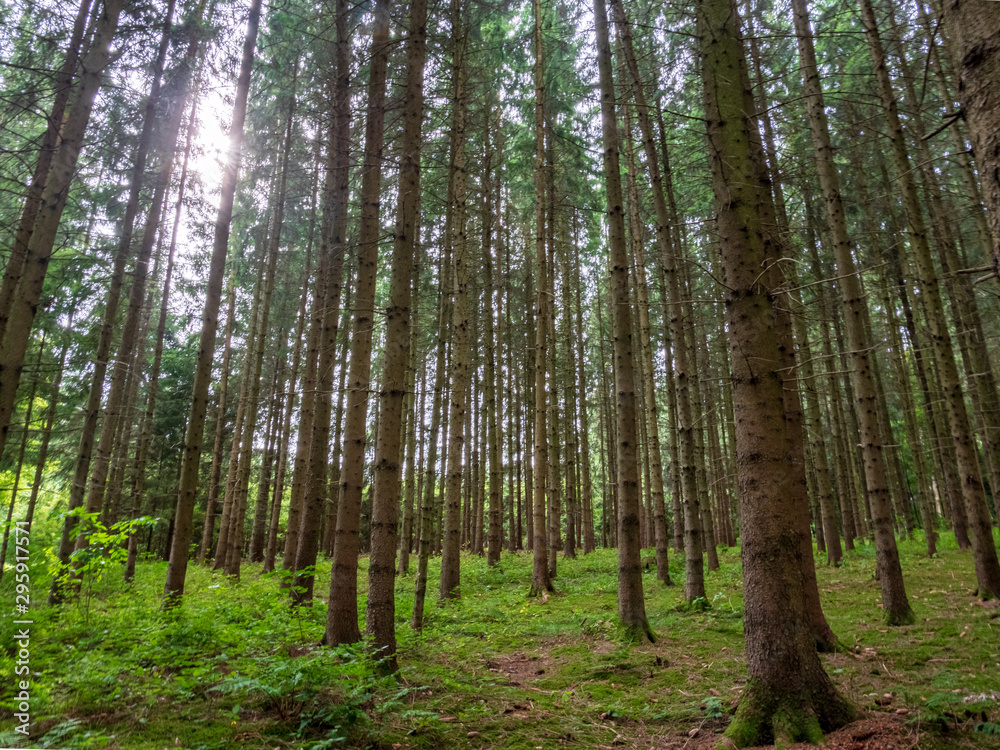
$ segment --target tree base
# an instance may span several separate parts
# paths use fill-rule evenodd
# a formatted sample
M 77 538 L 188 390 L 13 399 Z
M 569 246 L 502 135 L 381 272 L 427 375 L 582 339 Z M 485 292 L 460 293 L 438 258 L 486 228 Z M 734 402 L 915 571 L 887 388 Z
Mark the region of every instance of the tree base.
M 544 596 L 547 593 L 554 593 L 555 591 L 553 584 L 549 581 L 543 586 L 533 583 L 529 591 L 529 597 L 535 598 Z
M 905 626 L 914 624 L 916 620 L 914 613 L 911 608 L 906 607 L 905 611 L 899 612 L 886 612 L 884 620 L 887 625 L 892 626 Z
M 816 745 L 823 744 L 825 731 L 837 729 L 852 720 L 855 715 L 854 709 L 834 689 L 824 696 L 776 696 L 758 684 L 750 682 L 733 720 L 725 734 L 725 739 L 717 745 L 717 750 L 740 748 L 773 743 L 777 750 L 788 747 L 796 742 L 806 742 Z
M 621 636 L 626 642 L 635 644 L 641 642 L 643 638 L 647 638 L 651 644 L 657 640 L 648 622 L 644 619 L 641 623 L 627 625 L 621 622 L 619 628 Z
M 848 654 L 854 652 L 849 648 L 832 632 L 824 637 L 814 634 L 816 649 L 818 653 L 841 653 Z
M 705 597 L 698 597 L 692 600 L 683 602 L 677 606 L 677 611 L 684 613 L 702 613 L 707 611 L 712 608 L 712 606 Z

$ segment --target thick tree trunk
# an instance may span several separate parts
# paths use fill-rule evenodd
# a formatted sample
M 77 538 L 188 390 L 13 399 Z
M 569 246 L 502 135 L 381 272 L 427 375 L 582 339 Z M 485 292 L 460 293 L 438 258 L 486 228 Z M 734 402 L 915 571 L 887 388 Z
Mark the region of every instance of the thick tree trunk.
M 996 85 L 1000 77 L 1000 4 L 978 0 L 944 0 L 942 17 L 950 44 L 949 48 L 958 77 L 958 99 L 962 102 L 965 119 L 968 124 L 973 156 L 976 162 L 993 242 L 993 273 L 1000 276 L 1000 88 Z
M 821 740 L 821 730 L 837 727 L 849 720 L 854 711 L 838 694 L 818 658 L 806 610 L 800 561 L 802 529 L 798 523 L 788 456 L 780 361 L 771 297 L 758 281 L 765 259 L 764 229 L 757 207 L 765 197 L 754 155 L 750 128 L 757 125 L 747 111 L 743 69 L 744 58 L 736 10 L 730 0 L 702 0 L 698 3 L 702 66 L 709 145 L 722 257 L 736 417 L 737 468 L 740 486 L 742 553 L 747 593 L 744 626 L 750 679 L 727 735 L 739 748 L 771 741 Z

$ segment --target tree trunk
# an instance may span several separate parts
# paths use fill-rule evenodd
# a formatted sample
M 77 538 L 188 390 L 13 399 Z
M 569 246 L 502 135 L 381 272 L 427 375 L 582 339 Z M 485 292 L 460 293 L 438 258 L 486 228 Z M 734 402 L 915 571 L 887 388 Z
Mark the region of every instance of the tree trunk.
M 441 426 L 446 375 L 446 360 L 445 335 L 447 328 L 447 292 L 445 287 L 439 297 L 437 344 L 431 423 L 428 439 L 422 442 L 427 446 L 427 457 L 421 505 L 418 547 L 418 565 L 414 591 L 414 607 L 410 626 L 417 631 L 423 628 L 423 615 L 426 591 L 428 561 L 433 544 L 436 467 L 438 451 L 438 440 Z M 441 265 L 442 282 L 444 269 L 448 267 L 446 246 L 446 256 Z
M 854 710 L 839 696 L 818 658 L 805 604 L 798 511 L 795 507 L 787 444 L 780 359 L 770 294 L 759 282 L 765 261 L 764 228 L 756 208 L 765 199 L 759 164 L 755 165 L 750 128 L 757 126 L 747 110 L 744 59 L 737 12 L 730 0 L 700 0 L 698 8 L 706 118 L 723 268 L 736 418 L 737 470 L 740 484 L 742 553 L 747 596 L 744 622 L 749 680 L 734 719 L 726 734 L 739 748 L 777 740 L 789 744 L 799 739 L 822 740 L 821 729 L 837 728 L 851 718 Z
M 414 502 L 420 495 L 417 490 L 417 421 L 423 423 L 424 405 L 423 393 L 425 368 L 421 365 L 420 398 L 417 398 L 417 382 L 416 371 L 419 358 L 417 340 L 419 332 L 418 304 L 419 300 L 419 268 L 416 255 L 411 263 L 413 274 L 411 285 L 412 306 L 410 316 L 410 337 L 407 366 L 406 391 L 403 408 L 406 419 L 403 513 L 403 527 L 399 542 L 399 560 L 397 568 L 397 575 L 406 575 L 409 571 L 409 560 L 413 542 Z
M 858 419 L 869 500 L 872 510 L 884 616 L 889 625 L 908 625 L 915 620 L 908 601 L 892 527 L 889 487 L 883 455 L 884 438 L 880 424 L 874 366 L 869 357 L 873 342 L 865 315 L 865 298 L 855 264 L 840 192 L 839 175 L 835 166 L 814 48 L 806 0 L 792 0 L 794 18 L 815 158 L 827 210 L 827 221 L 837 266 L 836 272 L 841 292 L 855 398 L 855 412 Z
M 622 4 L 617 0 L 612 0 L 611 6 L 620 27 L 627 65 L 631 76 L 631 89 L 640 126 L 653 195 L 657 226 L 656 239 L 663 271 L 666 277 L 670 308 L 670 330 L 673 346 L 673 361 L 667 360 L 667 372 L 673 372 L 677 405 L 678 460 L 681 479 L 681 503 L 683 507 L 683 525 L 675 519 L 676 527 L 683 527 L 686 561 L 685 600 L 689 602 L 705 597 L 702 530 L 699 518 L 697 481 L 689 373 L 689 353 L 684 344 L 683 319 L 681 312 L 682 293 L 675 259 L 678 253 L 670 233 L 671 217 L 655 142 L 649 106 L 640 79 L 629 27 Z
M 126 382 L 141 320 L 143 316 L 148 265 L 160 224 L 160 218 L 173 171 L 174 155 L 187 99 L 189 74 L 199 47 L 199 39 L 196 35 L 190 41 L 173 90 L 163 92 L 170 101 L 172 113 L 160 137 L 160 167 L 133 272 L 128 307 L 110 385 L 96 458 L 93 463 L 86 504 L 86 513 L 98 512 L 103 504 L 114 436 L 126 395 Z M 167 49 L 173 6 L 168 6 L 167 21 L 154 72 L 154 82 L 147 102 L 144 129 L 145 139 L 141 135 L 129 205 L 136 204 L 130 213 L 127 207 L 116 260 L 127 258 L 144 175 L 146 155 L 161 96 L 159 81 Z M 110 344 L 118 302 L 116 293 L 113 304 L 109 303 L 104 322 Z M 95 381 L 93 386 L 98 392 L 97 405 L 104 383 L 104 371 L 97 379 L 95 367 Z M 79 533 L 74 548 L 79 551 L 87 545 L 87 534 Z M 80 461 L 90 465 L 89 451 L 80 451 Z M 81 446 L 92 444 L 92 435 L 81 438 Z M 201 19 L 202 5 L 195 10 L 195 19 Z
M 943 0 L 942 18 L 950 44 L 949 48 L 958 77 L 958 98 L 962 103 L 962 112 L 968 124 L 973 156 L 976 162 L 993 240 L 993 275 L 1000 275 L 1000 91 L 995 83 L 1000 77 L 1000 4 L 975 0 Z
M 451 326 L 452 358 L 452 376 L 449 415 L 449 429 L 444 503 L 445 513 L 443 532 L 440 589 L 440 599 L 459 598 L 460 570 L 459 564 L 461 492 L 470 378 L 469 295 L 469 266 L 466 236 L 466 165 L 467 161 L 465 140 L 467 105 L 465 58 L 466 42 L 464 23 L 465 5 L 459 0 L 452 0 L 452 41 L 454 45 L 451 140 L 451 158 L 449 192 L 446 223 L 450 230 L 445 240 L 451 247 L 451 268 L 445 271 L 453 276 L 453 318 Z
M 169 609 L 179 604 L 182 597 L 191 541 L 193 514 L 197 491 L 202 447 L 208 402 L 208 392 L 214 362 L 218 317 L 235 194 L 242 157 L 243 139 L 250 80 L 261 12 L 261 0 L 252 0 L 243 48 L 230 133 L 230 141 L 223 177 L 218 214 L 216 220 L 213 247 L 208 273 L 205 305 L 203 310 L 201 335 L 178 487 L 178 496 L 174 517 L 174 527 L 170 542 L 169 562 L 164 591 L 164 606 Z
M 421 133 L 426 37 L 427 1 L 417 0 L 411 6 L 407 42 L 407 77 L 404 98 L 404 129 L 399 194 L 391 270 L 390 301 L 386 311 L 386 333 L 380 393 L 381 419 L 375 451 L 366 628 L 381 672 L 396 672 L 395 601 L 394 594 L 397 514 L 399 505 L 402 426 L 411 343 L 410 314 L 416 241 L 419 233 Z
M 640 368 L 645 405 L 646 439 L 648 443 L 649 485 L 656 556 L 657 579 L 666 585 L 671 585 L 668 563 L 669 539 L 666 519 L 661 448 L 659 434 L 659 410 L 654 379 L 648 285 L 646 277 L 646 261 L 641 237 L 634 237 L 631 244 L 636 278 L 637 307 L 639 320 Z M 644 141 L 647 145 L 646 156 L 652 177 L 656 182 L 654 194 L 659 190 L 657 205 L 662 204 L 664 219 L 667 214 L 651 124 L 636 67 L 632 87 Z M 621 33 L 622 47 L 631 69 L 635 63 L 630 30 L 619 1 L 613 0 L 613 8 Z M 635 185 L 636 167 L 631 137 L 627 135 L 627 152 L 631 186 Z M 658 213 L 657 240 L 668 235 L 667 223 L 660 223 Z M 638 216 L 638 190 L 632 190 L 634 224 Z M 626 127 L 628 132 L 630 118 L 626 117 Z M 664 251 L 666 245 L 661 245 L 660 250 Z
M 9 535 L 19 487 L 28 437 L 31 426 L 33 408 L 37 389 L 40 366 L 45 346 L 46 333 L 44 330 L 39 346 L 35 369 L 35 376 L 32 381 L 27 404 L 24 424 L 16 465 L 7 516 L 5 521 L 2 545 L 0 549 L 0 581 L 3 575 L 9 539 Z
M 3 341 L 18 286 L 21 279 L 30 239 L 38 213 L 42 206 L 42 196 L 50 171 L 54 154 L 59 143 L 67 104 L 74 91 L 73 79 L 76 72 L 92 0 L 81 0 L 62 64 L 55 80 L 55 94 L 52 106 L 47 118 L 46 130 L 41 142 L 32 179 L 26 193 L 13 245 L 8 255 L 0 289 L 0 342 Z
M 321 295 L 316 297 L 310 335 L 318 345 L 318 350 L 306 464 L 297 468 L 305 470 L 304 493 L 294 558 L 295 582 L 292 592 L 293 603 L 301 604 L 312 600 L 323 521 L 328 519 L 328 528 L 335 525 L 335 513 L 329 513 L 332 493 L 339 497 L 340 486 L 329 487 L 329 457 L 334 369 L 337 351 L 348 214 L 350 112 L 349 108 L 350 58 L 348 9 L 342 1 L 336 4 L 336 41 L 334 47 L 336 70 L 332 87 L 332 123 L 328 145 L 326 182 L 324 186 L 320 249 L 325 279 Z
M 376 0 L 371 48 L 371 63 L 366 116 L 364 162 L 362 167 L 361 218 L 358 251 L 358 274 L 355 295 L 354 325 L 348 385 L 349 390 L 345 430 L 343 464 L 327 622 L 323 642 L 329 646 L 360 641 L 357 608 L 357 579 L 360 513 L 362 496 L 368 398 L 370 384 L 374 299 L 380 230 L 379 217 L 387 67 L 391 43 L 389 37 L 389 0 Z
M 1000 596 L 1000 564 L 993 541 L 990 519 L 974 441 L 949 335 L 918 196 L 883 50 L 870 0 L 861 0 L 862 17 L 889 131 L 895 165 L 903 193 L 910 243 L 922 284 L 924 301 L 928 308 L 927 322 L 936 359 L 957 459 L 965 508 L 968 519 L 979 591 L 982 596 Z
M 3 452 L 23 361 L 58 228 L 95 98 L 110 56 L 109 48 L 117 27 L 122 4 L 121 0 L 108 0 L 104 5 L 89 51 L 81 62 L 83 72 L 77 91 L 59 135 L 60 142 L 54 154 L 25 256 L 26 269 L 11 305 L 10 320 L 0 347 L 0 455 Z M 87 404 L 84 428 L 79 454 L 86 453 L 86 463 L 78 460 L 67 511 L 73 511 L 83 503 L 93 439 L 100 408 L 101 387 L 92 388 Z M 77 516 L 67 516 L 57 554 L 62 565 L 68 563 L 73 547 L 71 535 L 77 521 Z M 106 323 L 107 337 L 103 328 L 95 358 L 95 381 L 99 369 L 102 383 L 110 345 L 111 329 Z M 125 252 L 120 243 L 111 285 L 106 306 L 117 305 Z M 48 600 L 53 603 L 61 599 L 62 592 L 54 579 Z
M 607 213 L 609 233 L 614 335 L 615 389 L 617 396 L 616 412 L 618 439 L 617 473 L 618 485 L 618 610 L 622 627 L 636 640 L 645 635 L 651 641 L 655 640 L 645 613 L 639 543 L 639 493 L 636 454 L 638 435 L 635 407 L 635 381 L 633 365 L 632 315 L 629 297 L 628 260 L 619 161 L 619 141 L 607 16 L 604 0 L 595 0 L 594 8 L 601 97 L 602 139 L 604 154 L 604 179 L 607 192 Z
M 280 361 L 275 363 L 275 371 L 270 395 L 268 413 L 266 420 L 265 437 L 266 441 L 258 483 L 248 557 L 251 563 L 263 562 L 265 551 L 265 538 L 269 506 L 269 498 L 274 460 L 280 438 L 280 429 L 282 404 L 280 395 L 284 387 L 284 371 L 288 361 L 283 357 Z M 278 348 L 283 347 L 286 333 L 282 330 L 277 339 Z

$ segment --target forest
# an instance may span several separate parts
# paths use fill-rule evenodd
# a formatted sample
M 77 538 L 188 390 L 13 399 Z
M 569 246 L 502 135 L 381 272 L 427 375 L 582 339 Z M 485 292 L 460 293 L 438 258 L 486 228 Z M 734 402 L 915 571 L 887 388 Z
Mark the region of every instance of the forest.
M 447 0 L 73 0 L 0 0 L 0 705 L 0 746 L 15 748 L 580 748 L 913 750 L 1000 748 L 1000 8 L 995 0 Z

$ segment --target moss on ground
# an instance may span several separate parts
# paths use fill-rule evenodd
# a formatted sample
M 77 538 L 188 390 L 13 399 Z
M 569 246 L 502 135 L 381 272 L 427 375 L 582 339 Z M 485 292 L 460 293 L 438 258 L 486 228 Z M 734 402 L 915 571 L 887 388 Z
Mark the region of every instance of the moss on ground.
M 742 626 L 742 590 L 738 549 L 720 553 L 721 568 L 707 576 L 707 607 L 700 611 L 684 607 L 681 588 L 658 585 L 652 570 L 644 575 L 647 615 L 658 642 L 627 643 L 616 622 L 616 552 L 602 550 L 574 560 L 560 558 L 555 594 L 530 598 L 531 556 L 504 554 L 499 566 L 490 570 L 481 557 L 462 557 L 462 600 L 428 608 L 425 629 L 417 635 L 407 625 L 413 601 L 414 574 L 396 579 L 400 680 L 378 678 L 361 648 L 320 648 L 323 629 L 329 564 L 321 565 L 316 606 L 290 611 L 273 576 L 260 578 L 258 566 L 246 566 L 239 584 L 198 566 L 192 567 L 182 610 L 166 615 L 159 608 L 165 569 L 163 562 L 140 563 L 134 585 L 127 587 L 110 574 L 81 602 L 32 610 L 32 735 L 29 742 L 0 725 L 0 746 L 224 749 L 237 744 L 259 747 L 479 748 L 638 747 L 680 747 L 693 729 L 721 739 L 746 681 Z M 916 618 L 912 625 L 890 628 L 883 623 L 873 547 L 863 545 L 838 568 L 828 568 L 817 556 L 819 581 L 827 619 L 848 650 L 820 657 L 840 690 L 857 708 L 903 715 L 922 735 L 921 746 L 1000 748 L 1000 637 L 1000 607 L 976 600 L 971 556 L 943 540 L 938 558 L 923 558 L 919 539 L 900 543 L 906 586 Z M 12 680 L 7 679 L 0 695 L 6 717 L 16 703 Z M 0 672 L 13 675 L 14 657 L 10 647 L 0 655 Z M 34 600 L 43 602 L 47 580 L 36 570 Z M 12 643 L 12 618 L 0 620 L 3 643 Z M 673 556 L 671 575 L 683 579 L 682 561 Z M 431 560 L 430 577 L 439 574 L 439 560 Z M 358 588 L 368 582 L 363 559 Z M 13 601 L 6 578 L 0 592 Z

